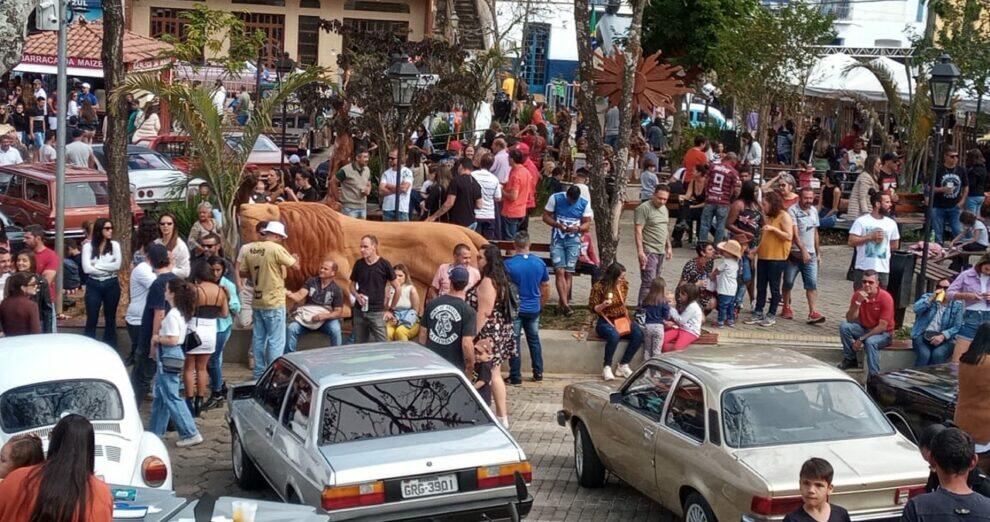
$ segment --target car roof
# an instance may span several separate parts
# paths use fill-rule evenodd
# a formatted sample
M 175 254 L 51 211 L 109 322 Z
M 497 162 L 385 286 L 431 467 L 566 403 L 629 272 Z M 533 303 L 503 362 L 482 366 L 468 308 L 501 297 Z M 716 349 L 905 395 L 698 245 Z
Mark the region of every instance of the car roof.
M 0 340 L 0 393 L 13 388 L 41 382 L 72 379 L 101 379 L 109 381 L 120 387 L 128 382 L 126 370 L 118 353 L 106 344 L 84 336 L 69 334 L 40 334 L 24 336 L 7 337 Z
M 282 357 L 322 386 L 331 386 L 406 377 L 457 373 L 458 369 L 428 348 L 412 342 L 393 342 L 389 343 L 372 343 L 315 349 L 295 352 Z
M 15 174 L 22 175 L 41 180 L 54 182 L 56 178 L 56 165 L 53 161 L 48 163 L 22 163 L 22 164 L 0 167 L 0 171 Z M 107 180 L 106 175 L 96 170 L 66 164 L 65 169 L 66 178 L 68 181 L 79 180 L 85 181 L 98 180 Z
M 160 154 L 155 151 L 147 147 L 139 145 L 132 145 L 128 144 L 126 150 L 126 154 L 134 154 L 145 153 Z M 102 153 L 104 146 L 102 143 L 97 145 L 93 145 L 94 152 Z
M 739 386 L 815 380 L 843 380 L 855 382 L 847 373 L 814 358 L 796 351 L 773 347 L 696 347 L 686 350 L 662 354 L 658 359 L 672 364 L 704 381 L 703 384 L 716 393 Z

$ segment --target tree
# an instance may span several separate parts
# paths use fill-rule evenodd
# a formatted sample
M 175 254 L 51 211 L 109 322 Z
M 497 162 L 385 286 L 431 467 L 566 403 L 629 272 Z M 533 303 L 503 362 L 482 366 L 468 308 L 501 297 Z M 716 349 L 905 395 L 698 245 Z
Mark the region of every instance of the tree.
M 940 6 L 941 22 L 936 33 L 936 41 L 941 50 L 950 55 L 961 72 L 961 80 L 970 84 L 977 97 L 977 115 L 981 111 L 983 97 L 988 93 L 990 77 L 990 3 L 986 0 L 965 0 L 961 2 L 945 2 Z M 923 49 L 923 54 L 933 62 L 938 50 L 934 49 Z
M 233 252 L 238 239 L 235 216 L 238 211 L 235 198 L 242 181 L 248 157 L 259 135 L 270 129 L 272 114 L 279 111 L 282 103 L 304 86 L 323 79 L 324 69 L 312 67 L 304 71 L 291 73 L 282 78 L 282 82 L 257 101 L 254 112 L 246 125 L 237 130 L 242 133 L 239 146 L 233 148 L 226 143 L 223 117 L 212 103 L 212 81 L 198 86 L 187 78 L 167 82 L 160 74 L 148 73 L 127 75 L 123 88 L 112 93 L 116 104 L 125 92 L 149 91 L 170 108 L 172 117 L 190 137 L 191 148 L 197 155 L 193 174 L 206 180 L 212 185 L 219 203 L 228 219 L 223 219 L 224 250 Z M 204 49 L 216 55 L 209 61 L 220 70 L 220 76 L 238 74 L 244 69 L 246 60 L 258 56 L 263 33 L 246 34 L 242 21 L 233 13 L 212 10 L 198 3 L 194 9 L 183 13 L 183 36 L 182 40 L 170 39 L 175 48 L 167 54 L 170 58 L 192 64 L 201 63 Z M 177 66 L 172 72 L 179 74 Z
M 123 96 L 109 98 L 106 109 L 106 132 L 104 136 L 104 149 L 107 162 L 104 166 L 108 180 L 110 218 L 116 232 L 115 236 L 121 245 L 124 259 L 130 259 L 133 218 L 131 211 L 131 192 L 126 157 L 127 136 L 126 132 L 127 110 Z M 103 37 L 101 53 L 106 90 L 111 93 L 118 91 L 124 85 L 125 75 L 125 65 L 123 59 L 123 43 L 124 23 L 123 6 L 121 0 L 102 0 L 103 20 Z
M 671 63 L 682 66 L 690 76 L 713 69 L 718 62 L 722 38 L 730 27 L 737 23 L 742 15 L 751 11 L 760 4 L 757 0 L 652 0 L 646 7 L 644 14 L 642 44 L 647 55 L 661 50 Z
M 26 29 L 28 18 L 37 5 L 37 0 L 2 0 L 0 4 L 0 41 L 4 41 L 4 45 L 0 47 L 0 75 L 5 74 L 20 62 L 22 56 L 23 46 L 26 36 Z

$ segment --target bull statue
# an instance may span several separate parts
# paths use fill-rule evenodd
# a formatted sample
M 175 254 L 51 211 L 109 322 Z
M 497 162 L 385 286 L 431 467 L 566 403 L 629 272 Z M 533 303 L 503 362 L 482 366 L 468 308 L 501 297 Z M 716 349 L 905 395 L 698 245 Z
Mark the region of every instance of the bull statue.
M 259 221 L 280 221 L 285 225 L 288 237 L 284 242 L 285 249 L 300 256 L 300 269 L 288 270 L 286 285 L 289 289 L 299 289 L 307 276 L 316 276 L 322 260 L 331 259 L 338 264 L 337 282 L 346 292 L 353 263 L 362 256 L 359 249 L 361 237 L 374 234 L 379 240 L 379 254 L 393 265 L 403 263 L 409 270 L 411 278 L 423 299 L 439 265 L 451 261 L 454 247 L 461 243 L 468 245 L 474 254 L 488 242 L 482 236 L 472 230 L 451 224 L 415 222 L 380 222 L 357 219 L 346 216 L 321 203 L 288 203 L 274 204 L 245 204 L 240 207 L 240 233 L 245 242 L 257 240 L 256 225 Z

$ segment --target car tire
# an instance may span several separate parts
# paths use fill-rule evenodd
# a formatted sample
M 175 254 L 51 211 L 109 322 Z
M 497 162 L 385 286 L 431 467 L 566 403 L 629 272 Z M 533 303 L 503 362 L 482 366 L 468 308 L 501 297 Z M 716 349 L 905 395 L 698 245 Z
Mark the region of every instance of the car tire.
M 686 498 L 684 502 L 684 506 L 683 518 L 684 522 L 718 522 L 710 506 L 704 498 L 698 492 L 691 492 Z
M 599 457 L 586 427 L 578 421 L 574 429 L 574 460 L 575 468 L 580 486 L 587 488 L 598 488 L 603 486 L 605 482 L 606 469 Z
M 244 449 L 237 431 L 233 429 L 231 444 L 231 457 L 233 472 L 238 485 L 243 489 L 248 490 L 258 489 L 262 484 L 263 480 L 256 466 Z

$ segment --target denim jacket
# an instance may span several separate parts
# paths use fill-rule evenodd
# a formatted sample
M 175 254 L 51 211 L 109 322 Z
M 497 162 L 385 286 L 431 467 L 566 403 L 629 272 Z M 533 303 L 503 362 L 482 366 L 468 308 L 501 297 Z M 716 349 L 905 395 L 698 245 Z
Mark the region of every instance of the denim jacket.
M 911 333 L 913 338 L 918 338 L 922 336 L 935 316 L 938 304 L 930 300 L 932 293 L 926 293 L 917 300 L 913 307 L 916 317 Z M 947 309 L 942 315 L 939 329 L 945 337 L 947 342 L 952 342 L 963 323 L 963 317 L 964 303 L 959 300 L 953 300 L 948 304 Z

